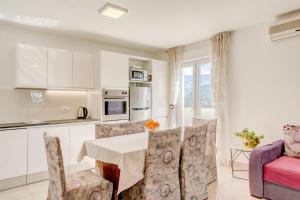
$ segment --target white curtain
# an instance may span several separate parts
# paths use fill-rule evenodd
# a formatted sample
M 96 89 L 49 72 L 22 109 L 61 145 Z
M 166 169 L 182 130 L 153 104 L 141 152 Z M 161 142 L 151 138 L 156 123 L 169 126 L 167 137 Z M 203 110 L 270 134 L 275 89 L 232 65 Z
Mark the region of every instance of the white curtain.
M 225 165 L 229 164 L 229 147 L 230 149 L 229 138 L 230 138 L 228 128 L 228 80 L 230 57 L 230 44 L 231 32 L 224 32 L 214 35 L 211 40 L 212 44 L 212 52 L 213 76 L 213 80 L 214 99 L 216 107 L 216 116 L 218 120 L 217 129 L 217 137 L 218 155 L 220 163 Z
M 170 74 L 170 88 L 169 92 L 170 96 L 169 115 L 169 122 L 170 128 L 178 127 L 176 126 L 180 124 L 181 118 L 181 109 L 180 100 L 181 80 L 181 63 L 183 52 L 183 48 L 181 47 L 176 47 L 168 50 L 168 58 Z

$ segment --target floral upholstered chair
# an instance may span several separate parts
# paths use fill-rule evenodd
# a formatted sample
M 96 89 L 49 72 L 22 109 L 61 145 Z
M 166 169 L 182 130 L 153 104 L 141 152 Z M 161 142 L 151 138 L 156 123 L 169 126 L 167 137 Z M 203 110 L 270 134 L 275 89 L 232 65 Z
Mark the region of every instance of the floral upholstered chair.
M 217 180 L 217 172 L 216 155 L 217 151 L 216 144 L 216 137 L 217 123 L 217 119 L 210 119 L 212 120 L 204 119 L 200 119 L 194 118 L 193 121 L 193 126 L 201 126 L 207 124 L 207 130 L 206 149 L 206 157 L 207 163 L 206 161 L 207 169 L 207 182 L 208 184 L 213 182 Z
M 145 132 L 145 130 L 144 125 L 146 121 L 141 121 L 139 122 L 120 123 L 110 124 L 102 124 L 96 125 L 96 139 L 110 137 L 123 135 L 130 134 Z
M 207 179 L 206 158 L 205 153 L 206 149 L 207 125 L 192 127 L 185 127 L 184 140 L 182 147 L 181 155 L 180 172 L 181 194 L 181 200 L 202 200 L 208 198 L 207 189 Z
M 47 200 L 111 200 L 112 194 L 113 184 L 99 176 L 95 175 L 92 171 L 88 170 L 77 172 L 72 174 L 66 178 L 65 176 L 63 160 L 61 148 L 60 141 L 58 137 L 51 137 L 44 133 L 44 138 L 47 158 L 49 174 L 49 182 L 48 195 Z
M 181 128 L 173 129 L 149 133 L 148 148 L 146 156 L 145 167 L 145 174 L 144 179 L 134 186 L 123 192 L 122 196 L 124 200 L 180 200 L 179 168 L 180 148 Z

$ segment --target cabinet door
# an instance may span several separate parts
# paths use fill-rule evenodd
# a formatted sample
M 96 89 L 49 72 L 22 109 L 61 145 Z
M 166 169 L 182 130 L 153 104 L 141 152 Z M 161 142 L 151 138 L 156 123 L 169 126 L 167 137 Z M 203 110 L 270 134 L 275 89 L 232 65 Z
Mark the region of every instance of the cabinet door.
M 73 68 L 72 63 L 72 52 L 67 50 L 53 49 L 48 49 L 48 88 L 72 88 L 73 71 L 72 68 Z
M 89 89 L 94 88 L 94 56 L 90 54 L 77 52 L 74 52 L 73 55 L 73 87 L 76 88 L 83 88 Z
M 69 163 L 69 130 L 67 126 L 54 126 L 52 127 L 45 127 L 29 128 L 28 131 L 28 174 L 31 174 L 46 171 L 48 170 L 47 162 L 46 157 L 45 146 L 43 137 L 43 133 L 45 133 L 45 132 L 51 136 L 57 136 L 60 138 L 60 142 L 63 156 L 64 164 L 66 167 Z
M 91 140 L 95 139 L 95 124 L 82 124 L 78 125 L 71 125 L 70 128 L 70 164 L 73 165 L 78 164 L 77 159 L 84 142 L 84 141 Z M 93 168 L 95 165 L 95 161 L 86 157 L 80 164 L 89 168 Z
M 48 48 L 31 46 L 32 45 L 19 44 L 18 47 L 18 56 L 17 79 L 17 87 L 22 88 L 47 88 L 47 49 Z
M 164 61 L 154 60 L 152 62 L 152 112 L 152 116 L 155 117 L 164 117 L 168 116 L 169 108 L 169 68 L 167 62 Z
M 10 130 L 0 131 L 0 153 L 1 157 L 0 162 L 0 180 L 21 176 L 27 174 L 27 129 L 20 129 L 16 130 Z
M 127 55 L 110 52 L 103 51 L 102 50 L 100 59 L 101 59 L 100 63 L 102 63 L 100 65 L 102 88 L 128 88 L 129 86 L 129 56 Z

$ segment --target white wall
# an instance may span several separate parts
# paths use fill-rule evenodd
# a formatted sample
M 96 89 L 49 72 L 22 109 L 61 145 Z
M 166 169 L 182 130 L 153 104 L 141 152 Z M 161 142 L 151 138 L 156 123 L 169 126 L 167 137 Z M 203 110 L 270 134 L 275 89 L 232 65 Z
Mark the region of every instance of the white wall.
M 282 126 L 285 124 L 300 124 L 300 37 L 273 43 L 268 39 L 268 29 L 269 25 L 265 24 L 240 30 L 234 32 L 232 43 L 232 63 L 230 71 L 230 129 L 231 133 L 238 131 L 246 127 L 253 129 L 259 133 L 265 134 L 266 138 L 264 142 L 267 143 L 282 138 Z M 231 143 L 238 143 L 239 141 L 234 135 Z
M 35 104 L 31 102 L 30 95 L 30 90 L 19 90 L 14 89 L 15 85 L 14 78 L 15 77 L 16 47 L 16 43 L 24 43 L 41 46 L 87 52 L 95 55 L 101 50 L 105 50 L 123 53 L 133 55 L 152 58 L 159 58 L 160 54 L 155 52 L 149 52 L 141 50 L 131 49 L 114 45 L 105 44 L 95 41 L 80 39 L 74 37 L 32 29 L 26 28 L 23 26 L 17 26 L 5 23 L 0 23 L 0 108 L 1 112 L 0 119 L 0 123 L 27 121 L 34 119 L 48 120 L 57 119 L 66 119 L 76 117 L 77 109 L 79 105 L 87 106 L 88 102 L 87 97 L 87 92 L 57 91 L 44 92 L 45 101 L 41 104 Z M 65 106 L 70 107 L 70 113 L 62 113 L 60 108 Z

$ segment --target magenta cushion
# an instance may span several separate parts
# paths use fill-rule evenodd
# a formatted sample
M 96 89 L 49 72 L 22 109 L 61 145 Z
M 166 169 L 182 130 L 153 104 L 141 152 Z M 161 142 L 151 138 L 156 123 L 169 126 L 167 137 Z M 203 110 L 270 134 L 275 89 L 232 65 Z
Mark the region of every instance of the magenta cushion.
M 265 165 L 264 166 L 264 173 L 263 180 L 271 183 L 276 184 L 298 190 L 300 190 L 300 159 L 284 156 L 281 157 Z

